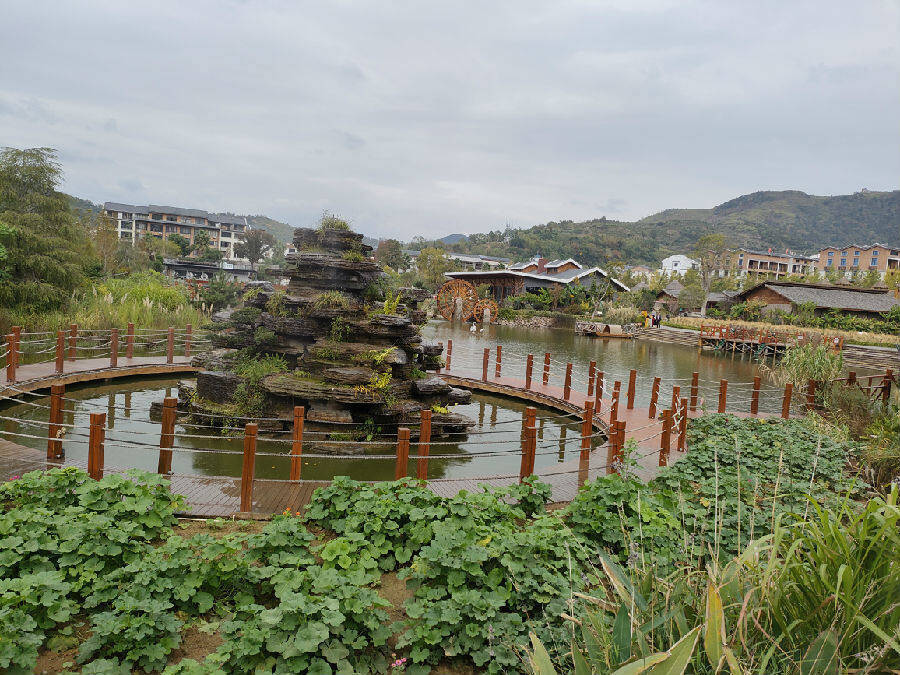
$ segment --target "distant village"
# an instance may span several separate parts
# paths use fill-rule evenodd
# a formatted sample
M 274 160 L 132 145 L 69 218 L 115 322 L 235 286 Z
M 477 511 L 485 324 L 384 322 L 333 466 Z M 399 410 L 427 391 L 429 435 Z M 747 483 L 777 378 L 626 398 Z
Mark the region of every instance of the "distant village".
M 553 297 L 552 306 L 556 310 L 560 292 L 565 291 L 570 299 L 592 289 L 601 289 L 604 298 L 626 293 L 637 299 L 641 309 L 669 315 L 701 313 L 709 316 L 725 315 L 734 304 L 754 303 L 764 311 L 790 312 L 801 305 L 815 308 L 815 312 L 838 311 L 868 318 L 876 318 L 900 305 L 896 290 L 900 279 L 900 249 L 879 243 L 824 248 L 808 256 L 791 251 L 730 249 L 719 255 L 711 268 L 706 270 L 708 290 L 703 291 L 701 262 L 683 253 L 666 256 L 656 270 L 644 265 L 627 265 L 608 268 L 586 266 L 572 258 L 551 260 L 538 256 L 524 262 L 488 256 L 442 252 L 450 269 L 442 275 L 446 280 L 461 279 L 483 289 L 486 295 L 502 306 L 509 297 Z M 143 236 L 166 240 L 176 235 L 192 245 L 201 239 L 219 253 L 214 261 L 194 254 L 166 257 L 163 262 L 166 276 L 205 284 L 216 274 L 241 283 L 257 276 L 252 262 L 235 254 L 235 246 L 251 228 L 246 218 L 194 209 L 153 205 L 140 206 L 108 202 L 102 207 L 120 239 L 136 242 Z M 404 249 L 397 271 L 415 277 L 420 250 Z M 268 249 L 266 258 L 280 258 L 295 251 L 291 243 Z

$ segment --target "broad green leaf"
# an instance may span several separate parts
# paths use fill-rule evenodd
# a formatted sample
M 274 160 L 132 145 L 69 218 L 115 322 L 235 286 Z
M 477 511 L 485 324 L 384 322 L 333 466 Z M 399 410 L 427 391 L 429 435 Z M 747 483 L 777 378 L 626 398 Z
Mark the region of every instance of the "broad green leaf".
M 621 667 L 610 675 L 639 675 L 646 672 L 650 668 L 669 657 L 666 652 L 658 652 L 647 657 L 636 660 Z
M 875 634 L 887 644 L 890 645 L 893 650 L 900 654 L 900 643 L 882 630 L 870 620 L 866 617 L 862 615 L 857 615 L 856 620 Z
M 666 652 L 667 657 L 647 671 L 648 675 L 682 675 L 685 671 L 694 651 L 698 639 L 701 626 L 697 626 L 684 636 Z
M 529 657 L 530 662 L 535 675 L 557 675 L 556 671 L 552 664 L 550 657 L 542 643 L 533 631 L 530 635 L 533 650 Z
M 713 580 L 709 578 L 708 582 L 705 618 L 704 645 L 707 656 L 714 671 L 718 673 L 723 657 L 723 647 L 725 643 L 725 635 L 724 616 L 721 598 Z
M 572 647 L 572 654 L 574 669 L 574 675 L 591 675 L 591 670 L 583 654 L 577 647 L 573 640 Z
M 820 633 L 810 645 L 803 657 L 800 664 L 800 675 L 838 675 L 840 660 L 836 635 L 832 630 L 826 629 Z

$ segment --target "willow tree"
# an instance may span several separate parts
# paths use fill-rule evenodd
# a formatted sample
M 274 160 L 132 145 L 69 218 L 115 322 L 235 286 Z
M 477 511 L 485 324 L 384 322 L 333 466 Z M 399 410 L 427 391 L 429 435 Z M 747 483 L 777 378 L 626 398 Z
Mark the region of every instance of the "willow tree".
M 49 148 L 14 149 L 5 147 L 0 153 L 0 245 L 6 254 L 0 262 L 0 306 L 10 310 L 43 311 L 58 308 L 66 303 L 74 289 L 84 282 L 84 263 L 93 255 L 87 255 L 89 244 L 84 227 L 77 223 L 66 196 L 57 191 L 61 177 L 61 168 L 54 150 Z

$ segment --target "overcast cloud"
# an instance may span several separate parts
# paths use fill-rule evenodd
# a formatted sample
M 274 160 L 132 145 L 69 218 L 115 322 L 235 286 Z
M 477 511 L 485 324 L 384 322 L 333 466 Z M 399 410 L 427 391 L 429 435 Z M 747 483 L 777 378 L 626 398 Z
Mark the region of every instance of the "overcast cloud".
M 407 238 L 597 217 L 636 219 L 667 207 L 707 207 L 758 189 L 799 189 L 816 194 L 844 194 L 860 189 L 896 189 L 900 166 L 900 4 L 895 0 L 692 2 L 668 0 L 592 2 L 569 0 L 488 2 L 282 1 L 77 2 L 0 0 L 0 145 L 56 147 L 65 166 L 65 190 L 94 201 L 154 203 L 267 215 L 298 225 L 310 225 L 324 209 L 341 214 L 366 234 Z

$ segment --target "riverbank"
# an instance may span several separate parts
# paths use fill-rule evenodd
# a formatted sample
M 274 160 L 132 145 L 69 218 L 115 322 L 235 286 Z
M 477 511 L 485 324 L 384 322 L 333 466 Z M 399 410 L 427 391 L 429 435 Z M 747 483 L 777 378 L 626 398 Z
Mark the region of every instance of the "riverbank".
M 498 325 L 523 328 L 574 328 L 575 323 L 580 317 L 575 315 L 559 312 L 535 310 L 520 310 L 502 309 L 498 316 Z
M 808 333 L 815 333 L 844 338 L 845 345 L 849 343 L 862 346 L 877 346 L 895 348 L 900 342 L 900 336 L 896 335 L 874 333 L 858 331 L 847 331 L 836 329 L 828 329 L 761 322 L 752 322 L 736 320 L 725 320 L 709 318 L 691 317 L 675 317 L 664 321 L 663 325 L 688 330 L 699 331 L 702 325 L 713 326 L 736 326 L 757 329 L 782 330 L 796 330 Z

